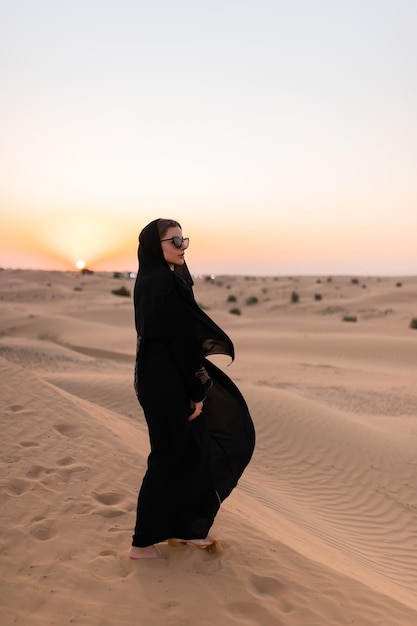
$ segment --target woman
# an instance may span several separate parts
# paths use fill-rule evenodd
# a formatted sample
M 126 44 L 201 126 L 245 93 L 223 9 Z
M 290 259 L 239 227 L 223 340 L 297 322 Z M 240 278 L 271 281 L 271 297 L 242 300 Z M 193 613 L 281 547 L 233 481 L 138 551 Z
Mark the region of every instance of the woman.
M 210 547 L 214 542 L 206 538 L 221 503 L 232 492 L 252 455 L 255 439 L 253 424 L 245 401 L 234 383 L 218 368 L 205 358 L 212 354 L 224 354 L 234 358 L 234 348 L 230 339 L 198 306 L 191 291 L 193 282 L 184 258 L 190 240 L 183 237 L 180 224 L 176 220 L 156 219 L 146 226 L 139 235 L 139 268 L 134 291 L 135 322 L 138 339 L 135 372 L 135 389 L 148 425 L 151 450 L 145 475 L 139 492 L 135 530 L 129 554 L 130 558 L 160 558 L 161 554 L 155 544 L 170 539 L 204 548 Z

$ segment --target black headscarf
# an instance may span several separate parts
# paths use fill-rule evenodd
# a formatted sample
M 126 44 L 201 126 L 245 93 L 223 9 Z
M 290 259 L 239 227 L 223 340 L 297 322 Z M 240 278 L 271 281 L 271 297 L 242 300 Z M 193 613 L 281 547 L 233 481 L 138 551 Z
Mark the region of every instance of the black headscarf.
M 139 246 L 138 251 L 139 271 L 142 272 L 152 270 L 159 266 L 170 269 L 167 262 L 165 261 L 160 241 L 158 222 L 162 219 L 159 218 L 149 223 L 141 232 L 139 236 Z M 175 271 L 183 276 L 188 283 L 192 286 L 193 282 L 191 275 L 185 262 L 183 265 L 175 265 Z

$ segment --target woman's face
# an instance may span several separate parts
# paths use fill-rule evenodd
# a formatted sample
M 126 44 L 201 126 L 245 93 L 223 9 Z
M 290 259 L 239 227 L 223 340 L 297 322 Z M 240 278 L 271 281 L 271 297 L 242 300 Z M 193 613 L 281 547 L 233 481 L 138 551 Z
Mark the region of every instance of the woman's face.
M 182 243 L 181 247 L 177 248 L 174 244 L 171 238 L 176 237 L 182 238 L 182 230 L 178 227 L 169 227 L 161 240 L 161 246 L 165 261 L 167 262 L 171 269 L 174 269 L 174 265 L 180 265 L 184 264 L 184 260 L 185 250 L 188 246 L 188 240 Z

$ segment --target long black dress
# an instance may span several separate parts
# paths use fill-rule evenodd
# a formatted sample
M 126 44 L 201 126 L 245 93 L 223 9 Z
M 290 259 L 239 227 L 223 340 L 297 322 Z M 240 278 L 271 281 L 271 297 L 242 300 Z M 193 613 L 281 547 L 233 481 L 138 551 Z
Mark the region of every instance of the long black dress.
M 226 354 L 234 359 L 234 349 L 231 340 L 196 304 L 192 290 L 192 279 L 185 264 L 171 270 L 163 257 L 156 220 L 142 230 L 139 241 L 139 269 L 134 292 L 135 319 L 138 341 L 135 371 L 135 389 L 148 425 L 151 450 L 145 475 L 139 492 L 136 523 L 132 545 L 142 547 L 173 538 L 193 539 L 206 537 L 222 501 L 230 494 L 251 458 L 255 442 L 254 428 L 246 403 L 236 385 L 218 368 L 205 358 L 212 354 Z M 202 414 L 189 422 L 190 398 L 196 402 L 205 399 Z

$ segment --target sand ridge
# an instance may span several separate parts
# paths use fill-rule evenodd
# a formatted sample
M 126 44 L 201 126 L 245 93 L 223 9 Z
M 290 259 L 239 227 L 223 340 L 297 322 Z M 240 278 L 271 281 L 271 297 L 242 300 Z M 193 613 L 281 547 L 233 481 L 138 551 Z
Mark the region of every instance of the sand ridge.
M 134 522 L 137 490 L 146 464 L 148 445 L 146 426 L 132 386 L 135 343 L 132 300 L 110 293 L 123 284 L 132 291 L 133 280 L 107 273 L 93 274 L 2 270 L 0 274 L 0 411 L 3 440 L 1 454 L 0 614 L 2 626 L 48 624 L 175 626 L 226 624 L 305 626 L 348 625 L 410 626 L 417 623 L 417 461 L 417 396 L 414 367 L 417 363 L 417 332 L 408 326 L 416 311 L 417 279 L 413 277 L 223 277 L 195 279 L 196 299 L 232 337 L 237 352 L 234 364 L 219 356 L 216 360 L 238 384 L 247 399 L 257 430 L 257 445 L 254 456 L 237 489 L 223 505 L 212 530 L 224 547 L 223 555 L 210 555 L 186 545 L 175 549 L 161 544 L 166 561 L 135 563 L 126 558 Z M 342 321 L 345 315 L 358 317 L 356 322 Z M 291 302 L 294 290 L 300 295 L 297 303 Z

